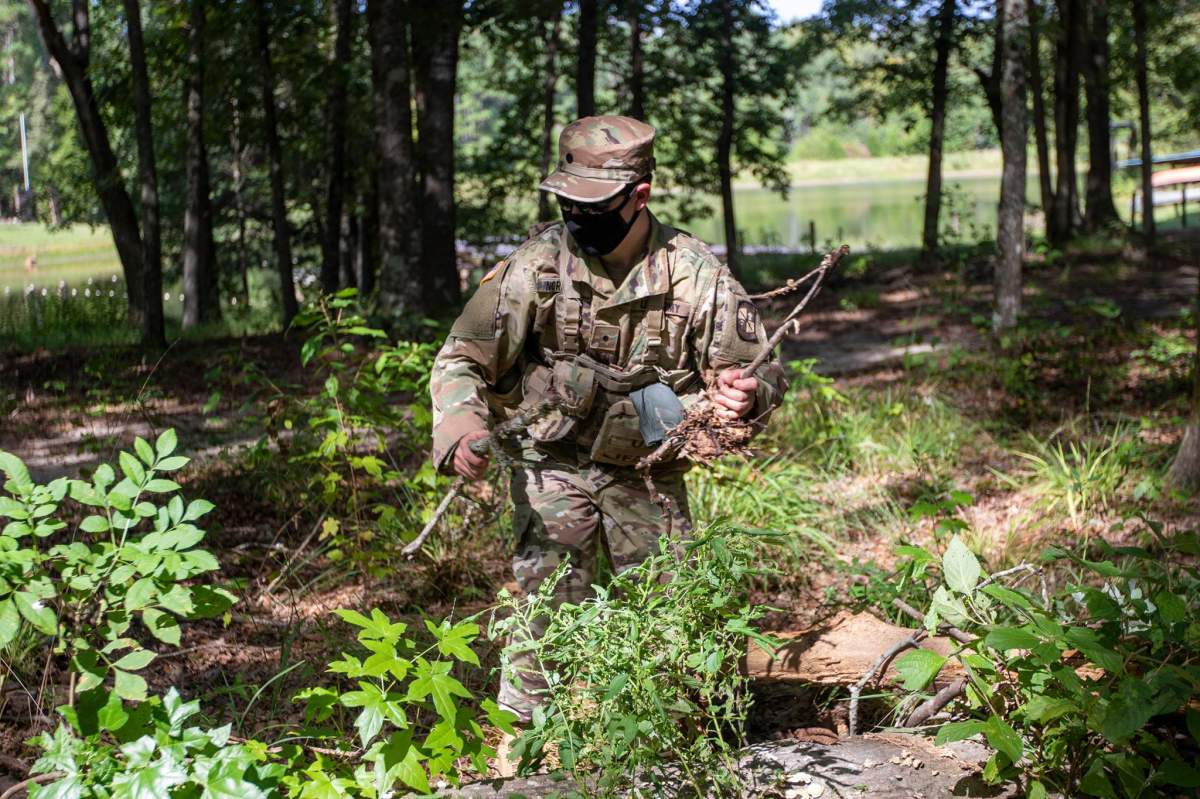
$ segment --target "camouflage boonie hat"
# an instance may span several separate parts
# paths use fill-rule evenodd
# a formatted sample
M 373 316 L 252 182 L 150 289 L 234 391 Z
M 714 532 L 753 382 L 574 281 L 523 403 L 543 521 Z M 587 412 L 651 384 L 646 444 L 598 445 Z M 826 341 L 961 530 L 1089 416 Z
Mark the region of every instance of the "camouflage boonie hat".
M 633 118 L 621 116 L 597 116 L 578 119 L 564 128 L 559 138 L 559 157 L 557 168 L 540 185 L 541 189 L 570 200 L 587 203 L 601 202 L 614 196 L 629 183 L 650 173 L 654 168 L 653 146 L 655 128 Z

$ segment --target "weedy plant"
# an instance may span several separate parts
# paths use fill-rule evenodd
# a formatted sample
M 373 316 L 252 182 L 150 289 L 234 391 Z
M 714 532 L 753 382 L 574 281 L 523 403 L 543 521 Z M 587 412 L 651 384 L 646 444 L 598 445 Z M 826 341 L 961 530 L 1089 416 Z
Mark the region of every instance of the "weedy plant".
M 525 772 L 544 763 L 553 752 L 563 768 L 572 771 L 584 792 L 657 796 L 670 785 L 672 791 L 689 788 L 698 796 L 738 795 L 737 761 L 750 700 L 746 678 L 737 670 L 748 636 L 770 650 L 777 644 L 752 626 L 767 609 L 748 603 L 745 591 L 750 578 L 760 573 L 755 552 L 761 540 L 777 538 L 777 534 L 718 526 L 675 548 L 665 542 L 659 552 L 636 567 L 615 575 L 610 584 L 579 604 L 567 603 L 555 610 L 554 591 L 568 569 L 564 564 L 531 595 L 520 600 L 502 591 L 499 615 L 493 616 L 488 635 L 509 638 L 508 656 L 523 652 L 534 655 L 548 687 L 542 704 L 514 747 Z M 544 628 L 538 640 L 531 632 Z
M 1044 551 L 1039 564 L 1023 564 L 985 577 L 980 562 L 956 534 L 940 556 L 919 547 L 905 546 L 901 572 L 923 589 L 924 627 L 931 633 L 952 624 L 964 641 L 951 656 L 965 674 L 955 720 L 938 728 L 939 744 L 981 734 L 995 751 L 983 773 L 988 781 L 1022 780 L 1028 797 L 1038 799 L 1049 794 L 1126 799 L 1191 795 L 1200 785 L 1200 713 L 1195 708 L 1200 692 L 1200 625 L 1196 622 L 1200 593 L 1200 540 L 1194 532 L 1165 537 L 1157 523 L 1143 519 L 1149 530 L 1144 545 L 1115 547 L 1095 540 L 1096 561 L 1055 547 Z M 924 691 L 947 660 L 923 648 L 903 654 L 895 664 L 918 701 L 931 699 Z M 1063 584 L 1054 591 L 1048 586 L 1054 576 Z

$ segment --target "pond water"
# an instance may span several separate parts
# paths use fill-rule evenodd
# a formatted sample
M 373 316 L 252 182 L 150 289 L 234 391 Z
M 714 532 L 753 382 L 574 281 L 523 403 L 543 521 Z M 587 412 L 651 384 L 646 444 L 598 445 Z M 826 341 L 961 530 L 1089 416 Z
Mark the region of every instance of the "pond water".
M 883 180 L 793 187 L 785 199 L 765 189 L 749 188 L 735 190 L 735 211 L 737 226 L 743 237 L 743 245 L 808 249 L 810 245 L 810 222 L 815 228 L 817 247 L 845 243 L 857 250 L 913 247 L 920 246 L 924 207 L 924 179 Z M 947 196 L 942 209 L 942 229 L 956 229 L 963 239 L 970 241 L 994 236 L 999 192 L 999 176 L 949 179 L 946 183 Z M 719 199 L 710 203 L 715 212 L 710 216 L 685 227 L 708 242 L 720 243 L 724 240 Z M 1029 181 L 1030 190 L 1036 191 L 1036 181 Z

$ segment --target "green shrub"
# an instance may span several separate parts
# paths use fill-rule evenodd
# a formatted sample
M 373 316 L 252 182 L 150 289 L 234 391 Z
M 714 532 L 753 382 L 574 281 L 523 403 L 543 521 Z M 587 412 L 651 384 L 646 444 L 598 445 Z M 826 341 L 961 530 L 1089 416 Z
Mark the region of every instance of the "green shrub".
M 502 591 L 499 606 L 508 615 L 491 620 L 490 636 L 510 636 L 509 654 L 528 650 L 537 656 L 548 687 L 544 705 L 535 710 L 532 723 L 515 744 L 525 771 L 543 763 L 551 752 L 580 782 L 610 796 L 646 782 L 656 787 L 690 785 L 700 796 L 737 795 L 738 779 L 734 766 L 745 737 L 744 725 L 750 700 L 746 679 L 737 669 L 748 635 L 770 649 L 774 643 L 752 628 L 766 609 L 747 602 L 747 581 L 761 571 L 753 565 L 759 540 L 775 534 L 715 527 L 676 550 L 663 541 L 661 551 L 638 566 L 616 575 L 607 587 L 597 587 L 594 597 L 552 610 L 554 586 L 568 571 L 565 563 L 530 596 L 519 600 Z M 545 634 L 534 640 L 530 629 L 545 624 Z

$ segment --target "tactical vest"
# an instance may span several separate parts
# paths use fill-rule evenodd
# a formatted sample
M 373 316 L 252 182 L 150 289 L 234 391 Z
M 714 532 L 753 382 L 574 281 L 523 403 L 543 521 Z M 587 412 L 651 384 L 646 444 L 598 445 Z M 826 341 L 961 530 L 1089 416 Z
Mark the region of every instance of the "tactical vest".
M 666 295 L 660 293 L 643 298 L 632 309 L 644 314 L 639 324 L 633 327 L 628 366 L 617 365 L 620 353 L 620 327 L 595 320 L 591 310 L 591 296 L 582 296 L 570 276 L 576 258 L 568 246 L 563 232 L 555 262 L 540 265 L 536 280 L 538 305 L 533 329 L 542 343 L 552 334 L 555 347 L 540 346 L 540 361 L 527 365 L 522 382 L 524 400 L 532 403 L 552 390 L 561 398 L 562 412 L 551 414 L 529 430 L 534 439 L 543 443 L 574 441 L 593 461 L 629 467 L 654 450 L 643 442 L 639 421 L 630 393 L 661 380 L 677 391 L 685 381 L 680 369 L 669 372 L 661 368 L 659 362 L 663 344 Z

